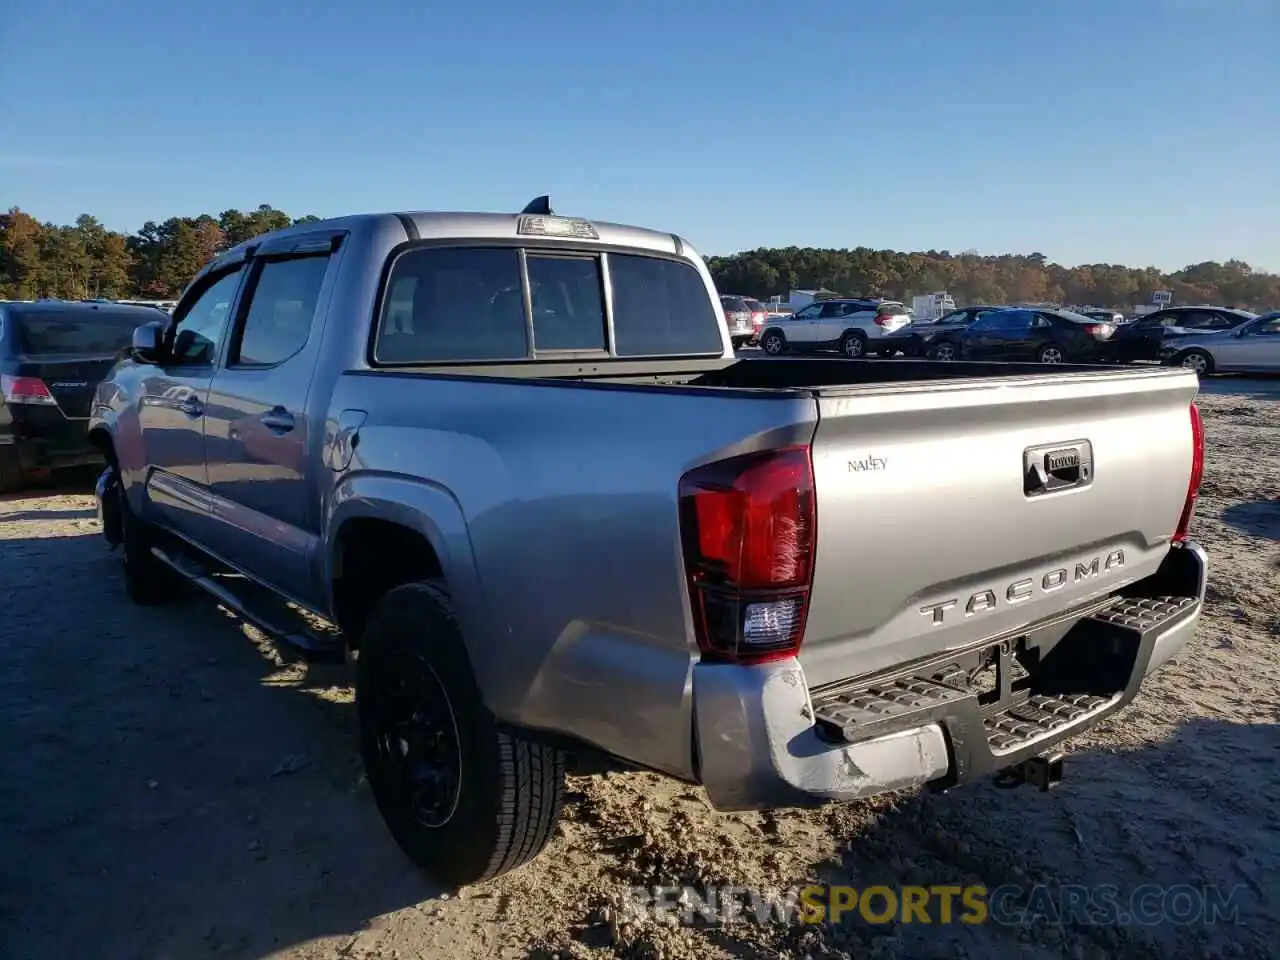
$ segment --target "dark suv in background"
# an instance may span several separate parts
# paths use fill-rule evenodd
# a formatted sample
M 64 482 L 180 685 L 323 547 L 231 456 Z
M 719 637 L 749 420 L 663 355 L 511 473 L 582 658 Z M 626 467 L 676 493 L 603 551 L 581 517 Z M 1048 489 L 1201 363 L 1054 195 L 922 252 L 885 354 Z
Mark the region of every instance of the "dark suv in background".
M 101 465 L 101 454 L 90 447 L 86 435 L 86 425 L 96 387 L 131 344 L 134 328 L 164 316 L 154 308 L 95 302 L 38 301 L 34 302 L 0 302 L 0 493 L 21 489 L 26 481 L 45 478 L 56 469 Z

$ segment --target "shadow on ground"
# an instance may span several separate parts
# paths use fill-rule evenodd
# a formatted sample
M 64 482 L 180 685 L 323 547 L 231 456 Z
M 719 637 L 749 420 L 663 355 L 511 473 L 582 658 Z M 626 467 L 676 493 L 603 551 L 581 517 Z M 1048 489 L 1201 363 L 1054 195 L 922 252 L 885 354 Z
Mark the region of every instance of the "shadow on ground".
M 1280 867 L 1280 724 L 1250 725 L 1198 718 L 1179 727 L 1170 739 L 1131 750 L 1082 752 L 1068 756 L 1064 783 L 1051 793 L 976 784 L 941 795 L 906 796 L 872 821 L 844 830 L 842 852 L 783 882 L 792 890 L 816 882 L 900 891 L 905 886 L 985 887 L 990 917 L 985 924 L 938 923 L 939 900 L 932 901 L 933 923 L 879 922 L 869 922 L 854 908 L 840 925 L 758 924 L 751 919 L 717 928 L 703 924 L 697 935 L 705 946 L 672 951 L 665 931 L 641 933 L 621 955 L 701 956 L 708 946 L 740 958 L 792 957 L 1086 957 L 1091 958 L 1270 957 L 1280 928 L 1268 891 Z M 609 931 L 602 922 L 588 920 L 571 933 L 583 947 L 609 943 Z M 618 874 L 615 889 L 681 883 L 677 878 Z M 564 950 L 564 940 L 549 939 L 529 946 L 528 960 L 547 960 Z M 814 822 L 825 816 L 816 811 L 795 815 Z M 838 813 L 826 822 L 840 833 Z M 964 914 L 957 894 L 953 918 Z M 884 911 L 881 894 L 874 912 Z
M 1221 515 L 1224 521 L 1241 532 L 1251 536 L 1269 539 L 1280 539 L 1280 500 L 1257 502 L 1235 503 L 1223 509 Z
M 345 666 L 305 667 L 254 645 L 234 619 L 202 597 L 172 608 L 145 610 L 124 603 L 118 563 L 96 536 L 0 540 L 0 568 L 6 571 L 5 631 L 0 650 L 0 824 L 0 956 L 16 958 L 73 957 L 256 957 L 324 935 L 355 933 L 372 917 L 429 899 L 437 893 L 395 848 L 361 779 L 352 706 L 340 697 L 350 677 Z

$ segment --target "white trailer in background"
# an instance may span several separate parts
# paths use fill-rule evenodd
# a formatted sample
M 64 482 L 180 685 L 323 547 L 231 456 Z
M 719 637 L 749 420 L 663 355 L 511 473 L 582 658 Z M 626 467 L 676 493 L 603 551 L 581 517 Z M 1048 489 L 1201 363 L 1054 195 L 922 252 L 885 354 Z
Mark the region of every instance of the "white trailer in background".
M 957 307 L 955 301 L 947 292 L 943 291 L 913 297 L 911 308 L 912 316 L 914 321 L 935 321 Z

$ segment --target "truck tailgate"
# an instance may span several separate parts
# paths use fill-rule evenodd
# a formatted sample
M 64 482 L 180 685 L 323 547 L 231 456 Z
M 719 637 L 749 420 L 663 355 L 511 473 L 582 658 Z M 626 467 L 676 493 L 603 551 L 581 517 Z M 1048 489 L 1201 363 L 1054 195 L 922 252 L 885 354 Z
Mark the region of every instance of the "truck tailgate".
M 817 504 L 817 541 L 811 602 L 800 657 L 811 687 L 869 673 L 1007 633 L 1093 600 L 1154 572 L 1165 555 L 1186 499 L 1194 454 L 1189 408 L 1199 387 L 1195 375 L 1168 370 L 1100 370 L 1015 378 L 818 390 L 819 421 L 812 445 Z

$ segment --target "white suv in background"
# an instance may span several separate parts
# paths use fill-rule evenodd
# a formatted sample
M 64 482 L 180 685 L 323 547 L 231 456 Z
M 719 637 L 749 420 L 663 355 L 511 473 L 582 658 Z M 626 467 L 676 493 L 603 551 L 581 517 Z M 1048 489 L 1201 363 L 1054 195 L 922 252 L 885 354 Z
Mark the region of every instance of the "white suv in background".
M 842 298 L 815 302 L 788 317 L 773 318 L 760 332 L 759 344 L 765 353 L 773 355 L 821 350 L 838 350 L 846 356 L 858 358 L 871 354 L 890 355 L 897 350 L 897 345 L 884 346 L 885 339 L 911 321 L 911 314 L 901 302 L 864 298 L 850 299 Z

